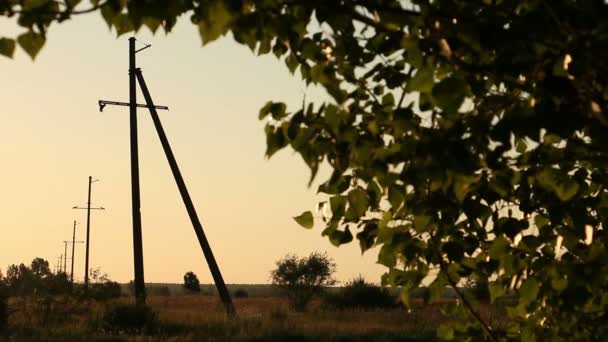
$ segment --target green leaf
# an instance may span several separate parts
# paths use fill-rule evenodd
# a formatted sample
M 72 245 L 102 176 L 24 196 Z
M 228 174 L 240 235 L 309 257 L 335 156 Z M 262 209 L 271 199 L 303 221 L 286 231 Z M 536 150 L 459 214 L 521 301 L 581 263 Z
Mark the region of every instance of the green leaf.
M 203 46 L 215 40 L 227 32 L 233 19 L 232 15 L 225 6 L 224 1 L 218 0 L 207 3 L 204 7 L 204 12 L 202 17 L 198 24 L 199 30 Z
M 534 222 L 536 227 L 540 229 L 550 223 L 550 220 L 545 216 L 541 214 L 537 214 L 534 218 Z
M 25 50 L 30 57 L 31 57 L 33 61 L 45 43 L 45 39 L 43 35 L 31 31 L 27 32 L 18 36 L 17 41 L 21 47 Z
M 345 196 L 338 195 L 330 198 L 330 206 L 332 213 L 333 216 L 336 217 L 342 216 L 344 214 L 347 201 Z
M 26 0 L 24 1 L 23 2 L 23 10 L 28 11 L 41 7 L 45 5 L 50 2 L 52 1 L 50 0 Z
M 349 192 L 348 197 L 349 202 L 350 206 L 354 211 L 355 214 L 359 217 L 364 216 L 367 211 L 369 204 L 369 200 L 367 194 L 364 190 L 359 188 L 355 188 Z
M 440 339 L 449 341 L 454 339 L 454 332 L 453 328 L 446 323 L 442 323 L 437 329 L 437 337 Z
M 116 30 L 117 36 L 120 36 L 126 33 L 130 32 L 134 30 L 133 22 L 130 19 L 126 13 L 122 13 L 117 15 L 112 19 L 112 24 Z
M 298 223 L 298 224 L 305 228 L 309 229 L 313 228 L 314 222 L 312 213 L 310 211 L 306 211 L 300 215 L 292 218 Z
M 520 300 L 528 304 L 535 300 L 537 298 L 539 291 L 539 286 L 537 281 L 533 278 L 527 278 L 522 284 L 519 290 Z
M 427 215 L 415 215 L 414 218 L 414 227 L 415 231 L 419 233 L 424 232 L 429 230 L 429 226 L 428 226 L 431 221 L 432 217 Z
M 464 100 L 467 90 L 467 85 L 465 81 L 460 78 L 452 77 L 448 77 L 433 86 L 432 91 L 432 95 L 436 103 L 436 105 L 448 113 L 457 112 Z
M 561 137 L 555 134 L 545 134 L 543 137 L 543 144 L 548 145 L 559 143 L 562 140 Z
M 330 241 L 334 246 L 338 247 L 343 244 L 349 243 L 353 240 L 353 236 L 348 227 L 347 228 L 346 226 L 345 231 L 336 230 L 338 229 L 332 231 L 328 234 Z
M 566 202 L 573 198 L 579 190 L 579 184 L 560 170 L 548 167 L 536 175 L 536 179 L 543 188 L 556 194 L 561 201 Z
M 432 68 L 423 68 L 417 70 L 416 74 L 407 82 L 405 90 L 409 92 L 416 91 L 423 93 L 427 93 L 432 91 L 434 83 L 434 74 Z
M 493 282 L 488 284 L 488 287 L 490 295 L 490 299 L 491 303 L 494 303 L 496 299 L 501 297 L 506 293 L 505 289 L 503 285 L 497 282 Z
M 14 39 L 4 38 L 0 38 L 0 55 L 3 55 L 9 58 L 12 58 L 14 54 L 16 44 Z

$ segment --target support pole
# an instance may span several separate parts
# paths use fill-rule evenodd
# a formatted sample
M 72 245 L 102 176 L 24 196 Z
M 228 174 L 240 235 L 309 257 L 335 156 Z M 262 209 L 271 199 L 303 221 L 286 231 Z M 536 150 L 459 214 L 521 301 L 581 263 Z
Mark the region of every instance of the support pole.
M 64 258 L 63 271 L 67 276 L 67 245 L 69 241 L 64 241 Z
M 227 314 L 231 316 L 236 314 L 234 306 L 210 246 L 203 230 L 185 183 L 182 176 L 166 135 L 163 128 L 152 99 L 147 87 L 140 69 L 136 69 L 136 73 L 139 84 L 142 91 L 160 140 L 176 182 L 178 188 L 198 239 L 211 272 L 219 294 L 224 304 Z
M 76 244 L 75 237 L 76 227 L 77 223 L 75 219 L 74 221 L 73 230 L 72 249 L 71 267 L 71 271 L 70 276 L 72 286 L 74 282 L 74 267 L 75 247 L 75 242 Z
M 129 87 L 130 121 L 130 137 L 131 171 L 132 203 L 133 242 L 134 260 L 134 283 L 135 295 L 137 304 L 145 304 L 145 291 L 142 234 L 141 224 L 140 201 L 139 169 L 138 150 L 137 121 L 136 77 L 135 37 L 129 38 Z
M 88 290 L 89 284 L 89 255 L 90 233 L 90 221 L 91 199 L 92 176 L 89 176 L 88 188 L 87 213 L 86 241 L 85 264 L 84 284 L 84 288 L 85 294 Z

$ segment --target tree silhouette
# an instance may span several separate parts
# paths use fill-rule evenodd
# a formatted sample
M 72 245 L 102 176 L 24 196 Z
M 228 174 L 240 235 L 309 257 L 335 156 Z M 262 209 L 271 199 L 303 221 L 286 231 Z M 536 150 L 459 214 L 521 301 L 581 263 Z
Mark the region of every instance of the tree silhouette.
M 441 326 L 439 337 L 476 338 L 482 333 L 491 341 L 512 333 L 528 340 L 606 340 L 608 303 L 603 297 L 608 284 L 608 237 L 602 225 L 608 221 L 608 177 L 605 166 L 608 159 L 608 70 L 605 62 L 608 58 L 608 4 L 601 0 L 525 1 L 401 0 L 320 1 L 316 0 L 92 1 L 92 8 L 75 9 L 75 1 L 0 1 L 0 16 L 14 16 L 25 32 L 15 38 L 0 38 L 0 54 L 12 57 L 17 43 L 33 58 L 43 46 L 48 27 L 77 13 L 100 10 L 106 23 L 120 35 L 143 27 L 170 31 L 180 15 L 186 14 L 206 44 L 229 32 L 236 40 L 258 54 L 274 54 L 294 74 L 325 89 L 332 100 L 290 109 L 281 102 L 269 102 L 258 114 L 266 122 L 267 157 L 286 147 L 294 149 L 311 169 L 310 185 L 322 163 L 330 166 L 331 174 L 317 190 L 330 198 L 323 204 L 331 208 L 331 216 L 317 222 L 325 227 L 321 234 L 337 246 L 357 239 L 363 253 L 375 246 L 379 263 L 388 268 L 382 284 L 402 287 L 402 299 L 409 304 L 410 292 L 428 279 L 430 301 L 439 297 L 445 286 L 451 286 L 462 301 L 464 324 Z M 518 296 L 506 310 L 512 324 L 506 332 L 490 325 L 460 291 L 459 284 L 466 278 L 487 279 L 491 302 L 514 291 Z M 295 217 L 306 229 L 315 226 L 311 211 Z
M 308 303 L 316 296 L 322 293 L 324 289 L 328 286 L 334 285 L 336 281 L 333 277 L 335 270 L 335 262 L 325 254 L 314 252 L 306 257 L 299 257 L 295 255 L 288 255 L 276 262 L 276 269 L 271 271 L 271 275 L 272 283 L 284 291 L 292 307 L 298 311 L 302 311 L 306 310 Z
M 199 292 L 201 291 L 200 284 L 198 277 L 191 271 L 188 272 L 184 274 L 184 283 L 183 285 L 186 290 L 194 292 Z

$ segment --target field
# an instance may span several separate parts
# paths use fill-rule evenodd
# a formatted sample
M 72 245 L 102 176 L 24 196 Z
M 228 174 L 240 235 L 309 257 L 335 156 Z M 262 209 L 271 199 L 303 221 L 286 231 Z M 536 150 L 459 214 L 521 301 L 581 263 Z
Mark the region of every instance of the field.
M 181 296 L 149 296 L 148 303 L 158 315 L 159 323 L 143 332 L 111 329 L 104 324 L 104 312 L 114 305 L 130 303 L 131 299 L 126 297 L 107 303 L 80 301 L 70 297 L 41 297 L 13 298 L 9 301 L 11 313 L 9 323 L 11 340 L 45 340 L 151 341 L 212 340 L 216 341 L 233 340 L 253 340 L 257 341 L 284 340 L 308 341 L 317 340 L 362 341 L 423 341 L 434 340 L 435 329 L 442 319 L 437 306 L 421 306 L 417 309 L 409 311 L 399 307 L 390 309 L 365 311 L 361 310 L 334 311 L 323 309 L 319 302 L 314 302 L 307 312 L 301 313 L 290 310 L 284 299 L 273 297 L 234 298 L 238 318 L 226 319 L 220 300 L 216 296 L 186 295 Z

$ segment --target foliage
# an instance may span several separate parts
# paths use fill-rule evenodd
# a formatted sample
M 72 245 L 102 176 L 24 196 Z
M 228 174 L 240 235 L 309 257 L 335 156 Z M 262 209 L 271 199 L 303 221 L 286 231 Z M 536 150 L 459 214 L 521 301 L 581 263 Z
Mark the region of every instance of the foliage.
M 48 261 L 41 258 L 34 258 L 29 268 L 23 264 L 17 265 L 10 265 L 7 269 L 7 273 L 4 281 L 6 285 L 9 295 L 16 296 L 20 296 L 36 294 L 43 295 L 52 295 L 69 293 L 71 289 L 69 279 L 65 273 L 54 274 L 50 272 Z
M 428 276 L 432 300 L 447 284 L 456 290 L 463 277 L 486 278 L 492 301 L 514 290 L 519 300 L 507 310 L 514 323 L 505 331 L 491 330 L 472 303 L 463 302 L 471 318 L 467 323 L 441 327 L 442 337 L 474 336 L 483 330 L 487 337 L 520 336 L 524 340 L 574 340 L 605 339 L 608 302 L 606 295 L 608 263 L 607 238 L 603 225 L 608 219 L 607 155 L 608 97 L 606 60 L 608 56 L 608 5 L 602 0 L 523 1 L 401 0 L 322 1 L 270 0 L 150 1 L 92 0 L 93 7 L 119 35 L 144 26 L 170 31 L 179 16 L 187 12 L 205 44 L 231 31 L 234 39 L 260 54 L 272 53 L 307 82 L 323 86 L 333 101 L 290 110 L 282 103 L 269 102 L 260 112 L 260 119 L 272 118 L 266 127 L 268 157 L 288 146 L 300 154 L 312 171 L 311 181 L 322 163 L 328 163 L 333 173 L 318 189 L 327 196 L 332 216 L 325 219 L 323 233 L 335 246 L 350 242 L 356 237 L 363 251 L 378 246 L 378 262 L 388 267 L 382 283 L 404 287 L 403 300 L 409 304 L 409 293 Z M 25 0 L 0 2 L 0 15 L 17 17 L 17 22 L 28 30 L 16 40 L 33 58 L 44 44 L 44 35 L 51 23 L 69 18 L 80 1 Z M 0 53 L 11 57 L 16 46 L 13 38 L 0 38 Z M 314 227 L 312 213 L 306 212 L 296 218 L 306 228 Z
M 103 330 L 111 332 L 133 334 L 137 334 L 154 331 L 158 326 L 159 323 L 157 315 L 149 306 L 143 305 L 121 304 L 117 304 L 108 307 L 104 314 L 102 319 L 103 325 Z
M 162 296 L 167 297 L 165 296 L 170 296 L 171 294 L 170 288 L 167 286 L 151 286 L 146 288 L 146 293 L 151 296 Z
M 344 287 L 339 288 L 337 292 L 325 294 L 323 300 L 325 305 L 330 308 L 337 309 L 377 309 L 394 307 L 398 300 L 390 294 L 387 288 L 381 287 L 375 284 L 366 282 L 364 278 L 360 276 L 346 283 Z
M 191 270 L 184 275 L 184 285 L 183 285 L 186 290 L 194 292 L 199 292 L 201 291 L 200 284 L 198 277 Z
M 304 311 L 312 298 L 322 293 L 325 287 L 334 285 L 336 281 L 333 277 L 335 270 L 335 262 L 324 253 L 313 252 L 308 257 L 299 257 L 295 255 L 288 255 L 276 262 L 276 268 L 271 273 L 272 283 L 282 290 L 286 294 L 291 306 L 298 311 Z
M 9 309 L 8 302 L 8 293 L 7 289 L 0 275 L 0 335 L 4 334 L 8 328 Z
M 234 297 L 237 298 L 248 298 L 249 296 L 248 292 L 246 290 L 242 289 L 237 289 L 234 293 Z
M 101 268 L 94 268 L 89 271 L 90 280 L 91 280 L 88 291 L 85 295 L 89 298 L 100 301 L 108 301 L 108 300 L 120 297 L 122 294 L 122 289 L 120 284 L 110 279 L 107 273 L 102 272 Z
M 465 281 L 464 285 L 465 291 L 471 295 L 477 300 L 483 302 L 489 302 L 490 300 L 489 284 L 487 279 L 472 279 L 470 278 Z
M 94 283 L 90 284 L 88 295 L 89 298 L 100 301 L 107 301 L 111 299 L 119 298 L 122 293 L 122 289 L 120 284 L 114 281 L 109 280 L 104 282 L 98 283 Z

